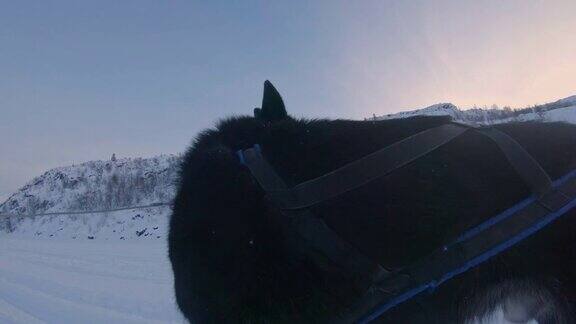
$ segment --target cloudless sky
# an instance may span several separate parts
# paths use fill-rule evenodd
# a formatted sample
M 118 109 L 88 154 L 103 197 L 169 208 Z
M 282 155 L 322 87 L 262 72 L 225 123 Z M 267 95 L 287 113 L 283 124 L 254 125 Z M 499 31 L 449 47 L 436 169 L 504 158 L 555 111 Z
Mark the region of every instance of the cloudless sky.
M 361 118 L 425 106 L 439 102 L 450 102 L 463 107 L 497 104 L 517 107 L 560 99 L 576 93 L 576 1 L 500 1 L 191 1 L 76 1 L 0 1 L 0 199 L 49 168 L 98 159 L 108 159 L 114 151 L 119 158 L 182 152 L 197 132 L 212 125 L 215 120 L 233 114 L 249 114 L 260 104 L 263 80 L 270 79 L 283 95 L 290 114 L 301 117 Z

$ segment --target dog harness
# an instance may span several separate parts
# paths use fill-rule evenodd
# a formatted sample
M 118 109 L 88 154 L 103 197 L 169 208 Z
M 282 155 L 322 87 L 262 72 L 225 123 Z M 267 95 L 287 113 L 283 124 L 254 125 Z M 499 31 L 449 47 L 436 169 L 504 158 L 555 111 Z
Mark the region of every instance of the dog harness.
M 536 160 L 516 141 L 505 133 L 493 127 L 474 127 L 457 123 L 448 123 L 413 135 L 321 176 L 289 188 L 264 157 L 259 145 L 237 152 L 240 162 L 245 165 L 265 192 L 268 199 L 282 214 L 281 223 L 307 241 L 310 246 L 356 277 L 365 279 L 369 287 L 357 303 L 344 315 L 333 321 L 343 323 L 368 323 L 392 308 L 413 298 L 423 292 L 432 290 L 448 280 L 473 268 L 513 246 L 553 222 L 576 206 L 576 169 L 553 182 Z M 375 179 L 386 175 L 448 143 L 469 130 L 485 135 L 496 144 L 514 169 L 531 190 L 532 195 L 501 213 L 466 231 L 451 243 L 443 246 L 417 262 L 393 273 L 364 255 L 340 237 L 320 218 L 315 216 L 308 208 L 362 186 Z

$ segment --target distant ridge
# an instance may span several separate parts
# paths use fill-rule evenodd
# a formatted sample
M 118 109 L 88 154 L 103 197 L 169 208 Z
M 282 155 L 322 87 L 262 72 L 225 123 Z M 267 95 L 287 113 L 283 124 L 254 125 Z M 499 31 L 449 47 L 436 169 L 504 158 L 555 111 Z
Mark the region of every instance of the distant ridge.
M 576 124 L 576 95 L 550 103 L 521 109 L 499 108 L 481 108 L 461 109 L 450 103 L 443 103 L 437 104 L 420 109 L 406 111 L 369 118 L 369 120 L 380 120 L 404 118 L 426 115 L 429 116 L 451 116 L 453 120 L 469 124 L 488 125 L 516 121 L 540 121 L 547 122 L 556 121 L 572 123 Z
M 105 161 L 92 161 L 76 165 L 52 169 L 35 178 L 9 197 L 0 207 L 0 235 L 11 235 L 46 238 L 91 239 L 165 239 L 167 231 L 170 208 L 175 192 L 176 180 L 181 157 L 177 155 L 163 155 L 150 158 L 128 158 Z
M 175 192 L 175 183 L 177 176 L 180 157 L 176 155 L 162 155 L 150 158 L 126 158 L 113 161 L 91 161 L 76 165 L 56 168 L 50 170 L 30 181 L 0 205 L 0 214 L 11 214 L 28 215 L 55 212 L 104 210 L 141 205 L 171 202 Z

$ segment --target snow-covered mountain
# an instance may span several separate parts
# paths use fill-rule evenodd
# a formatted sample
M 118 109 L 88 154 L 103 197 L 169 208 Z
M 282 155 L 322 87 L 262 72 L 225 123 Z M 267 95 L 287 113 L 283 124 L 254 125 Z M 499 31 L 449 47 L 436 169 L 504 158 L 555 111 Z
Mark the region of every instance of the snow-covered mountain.
M 86 162 L 82 164 L 52 169 L 29 182 L 0 205 L 0 232 L 38 236 L 78 238 L 113 238 L 124 239 L 140 237 L 162 238 L 167 232 L 167 221 L 170 210 L 169 206 L 175 194 L 175 186 L 181 157 L 176 155 L 162 155 L 155 157 Z M 86 213 L 68 213 L 82 211 Z M 136 206 L 148 207 L 126 208 Z
M 572 123 L 576 123 L 576 95 L 550 103 L 527 108 L 513 110 L 509 108 L 500 109 L 496 108 L 483 108 L 461 109 L 450 103 L 442 103 L 433 105 L 425 108 L 395 113 L 371 118 L 371 120 L 379 120 L 405 118 L 422 115 L 435 116 L 451 116 L 453 120 L 463 123 L 481 125 L 488 125 L 516 121 L 529 121 L 533 120 L 542 121 L 560 121 Z
M 80 164 L 52 169 L 35 178 L 9 197 L 5 202 L 0 205 L 0 213 L 29 215 L 54 212 L 71 211 L 83 211 L 106 210 L 125 207 L 170 202 L 174 195 L 175 185 L 180 157 L 173 155 L 163 155 L 150 158 L 119 159 L 115 161 L 92 161 Z

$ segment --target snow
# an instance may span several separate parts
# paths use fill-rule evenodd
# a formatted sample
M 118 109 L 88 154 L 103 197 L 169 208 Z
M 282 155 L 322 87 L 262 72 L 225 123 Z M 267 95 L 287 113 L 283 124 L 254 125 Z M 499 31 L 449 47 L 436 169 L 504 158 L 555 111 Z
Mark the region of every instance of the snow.
M 115 161 L 95 161 L 53 169 L 34 179 L 8 198 L 0 207 L 0 323 L 186 323 L 177 308 L 173 288 L 173 276 L 167 253 L 166 243 L 171 202 L 175 191 L 175 180 L 180 160 L 180 156 L 160 156 L 146 159 L 119 159 Z M 69 211 L 85 211 L 79 214 L 44 214 Z M 112 210 L 135 205 L 148 205 L 147 207 Z
M 468 124 L 479 125 L 490 125 L 511 122 L 540 121 L 541 122 L 564 122 L 576 124 L 576 95 L 543 105 L 516 110 L 492 108 L 488 109 L 475 108 L 471 109 L 461 109 L 450 103 L 442 103 L 415 110 L 405 111 L 372 118 L 369 120 L 383 120 L 405 118 L 417 116 L 450 116 L 455 121 Z
M 491 109 L 485 109 L 475 108 L 466 110 L 462 110 L 456 106 L 450 103 L 441 103 L 419 109 L 400 112 L 374 118 L 376 120 L 381 120 L 407 118 L 417 116 L 450 116 L 455 121 L 473 124 L 493 124 L 512 114 L 512 111 L 493 108 Z
M 181 157 L 177 155 L 161 155 L 156 157 L 146 158 L 126 158 L 113 161 L 91 161 L 76 165 L 54 168 L 33 179 L 8 198 L 4 203 L 0 204 L 0 213 L 27 215 L 51 212 L 104 210 L 109 209 L 156 203 L 168 203 L 173 199 L 175 192 L 175 186 Z
M 0 236 L 17 237 L 56 238 L 77 239 L 118 240 L 140 240 L 144 239 L 163 240 L 167 237 L 169 216 L 171 210 L 169 206 L 153 206 L 153 207 L 129 209 L 107 212 L 92 212 L 81 214 L 46 215 L 34 217 L 24 216 L 0 219 Z
M 3 236 L 0 240 L 0 323 L 186 323 L 176 306 L 173 290 L 173 276 L 168 258 L 166 240 L 117 241 L 54 239 L 36 239 Z
M 501 305 L 499 305 L 495 310 L 489 313 L 483 318 L 476 318 L 470 321 L 465 324 L 508 324 L 521 323 L 516 320 L 516 322 L 510 321 L 505 318 L 505 314 Z M 521 322 L 527 324 L 539 324 L 535 319 L 531 319 L 526 322 Z
M 173 276 L 167 256 L 166 240 L 116 241 L 24 238 L 13 236 L 0 237 L 0 323 L 12 324 L 21 323 L 108 323 L 187 323 L 177 308 L 173 291 Z M 481 319 L 474 319 L 468 324 L 512 324 L 505 319 L 501 306 Z M 526 324 L 538 324 L 533 319 Z
M 575 105 L 569 107 L 561 108 L 549 111 L 546 112 L 544 118 L 547 121 L 558 121 L 571 123 L 576 125 L 576 96 L 574 96 Z
M 177 155 L 162 155 L 150 158 L 127 158 L 114 161 L 92 161 L 76 165 L 52 169 L 35 178 L 9 197 L 0 207 L 0 237 L 6 235 L 28 237 L 111 239 L 125 240 L 130 239 L 165 239 L 170 211 L 169 205 L 173 199 L 181 157 Z M 83 214 L 69 214 L 60 215 L 46 214 L 59 212 L 83 212 Z M 158 205 L 145 208 L 132 208 L 130 207 Z
M 554 103 L 559 104 L 566 104 L 572 106 L 576 105 L 576 95 L 573 95 L 559 100 Z
M 13 236 L 0 237 L 0 323 L 12 324 L 37 323 L 187 323 L 177 308 L 173 291 L 173 276 L 167 254 L 166 240 L 113 241 L 95 240 L 47 239 L 24 238 Z M 482 318 L 474 319 L 467 324 L 512 324 L 505 319 L 501 306 Z M 526 324 L 538 324 L 533 319 Z

